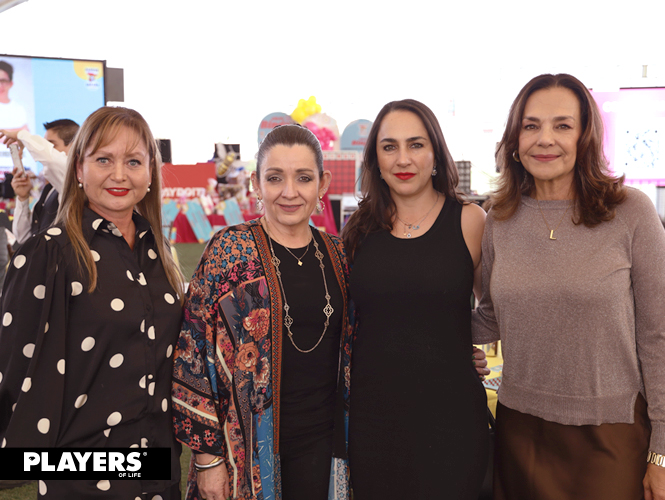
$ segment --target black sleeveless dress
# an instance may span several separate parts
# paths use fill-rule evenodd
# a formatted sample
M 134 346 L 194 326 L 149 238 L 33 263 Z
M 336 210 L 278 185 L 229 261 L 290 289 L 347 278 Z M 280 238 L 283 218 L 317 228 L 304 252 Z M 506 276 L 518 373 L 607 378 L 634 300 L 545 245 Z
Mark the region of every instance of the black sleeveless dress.
M 488 434 L 485 392 L 472 364 L 471 317 L 471 300 L 473 280 L 473 263 L 461 231 L 461 204 L 448 197 L 433 227 L 421 237 L 400 240 L 386 231 L 373 233 L 364 238 L 356 252 L 350 280 L 351 292 L 359 317 L 358 334 L 353 346 L 349 435 L 349 455 L 354 499 L 477 499 L 486 468 L 488 452 Z

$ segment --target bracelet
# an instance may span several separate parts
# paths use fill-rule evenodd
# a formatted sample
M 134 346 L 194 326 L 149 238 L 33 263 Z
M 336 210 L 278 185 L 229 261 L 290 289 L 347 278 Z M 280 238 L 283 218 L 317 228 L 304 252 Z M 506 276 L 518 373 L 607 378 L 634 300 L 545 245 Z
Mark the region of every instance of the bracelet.
M 218 466 L 225 462 L 224 461 L 222 457 L 216 456 L 210 463 L 206 464 L 198 464 L 195 460 L 194 465 L 197 472 L 201 472 Z
M 647 462 L 656 465 L 660 467 L 665 467 L 665 455 L 663 455 L 656 453 L 652 451 L 649 451 L 647 459 Z

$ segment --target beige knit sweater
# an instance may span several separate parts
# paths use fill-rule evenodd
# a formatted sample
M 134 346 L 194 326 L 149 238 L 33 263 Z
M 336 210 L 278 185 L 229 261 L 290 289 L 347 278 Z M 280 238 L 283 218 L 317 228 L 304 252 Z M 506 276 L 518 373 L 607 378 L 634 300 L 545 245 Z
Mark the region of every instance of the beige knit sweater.
M 473 316 L 473 343 L 486 343 L 501 338 L 504 358 L 503 377 L 498 400 L 507 407 L 551 421 L 569 425 L 633 422 L 635 401 L 639 391 L 645 396 L 652 425 L 651 450 L 665 455 L 665 233 L 652 202 L 640 191 L 629 187 L 627 200 L 618 207 L 616 217 L 593 228 L 573 224 L 570 211 L 564 216 L 569 201 L 540 201 L 541 212 L 535 200 L 526 196 L 515 215 L 510 220 L 498 222 L 488 215 L 482 248 L 483 296 Z M 563 220 L 555 234 L 556 240 L 551 240 L 543 216 L 551 229 Z

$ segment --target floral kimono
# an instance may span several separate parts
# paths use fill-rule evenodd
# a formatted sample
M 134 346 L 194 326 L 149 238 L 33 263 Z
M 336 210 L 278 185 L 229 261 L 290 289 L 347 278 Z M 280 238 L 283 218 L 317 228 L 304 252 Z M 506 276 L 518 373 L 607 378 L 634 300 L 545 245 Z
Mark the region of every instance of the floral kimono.
M 231 498 L 246 500 L 281 500 L 279 439 L 283 312 L 282 295 L 271 259 L 269 244 L 258 219 L 219 231 L 209 242 L 189 287 L 182 329 L 176 348 L 172 397 L 176 438 L 195 451 L 224 457 L 229 475 Z M 345 303 L 338 378 L 346 400 L 348 396 L 351 327 L 347 318 L 348 289 L 347 285 L 348 271 L 342 244 L 339 239 L 322 232 L 326 252 L 330 257 Z M 344 449 L 332 459 L 329 499 L 348 499 L 348 468 Z M 187 498 L 199 498 L 194 474 L 191 470 Z M 338 436 L 344 429 L 337 428 Z M 340 407 L 338 413 L 347 412 Z

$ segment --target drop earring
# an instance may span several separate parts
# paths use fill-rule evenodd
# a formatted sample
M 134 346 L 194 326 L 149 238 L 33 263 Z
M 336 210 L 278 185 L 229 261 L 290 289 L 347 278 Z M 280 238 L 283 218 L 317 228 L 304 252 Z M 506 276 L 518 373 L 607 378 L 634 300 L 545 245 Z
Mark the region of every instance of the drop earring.
M 257 198 L 256 207 L 257 212 L 259 212 L 263 211 L 264 207 L 264 205 L 261 198 Z
M 83 184 L 81 182 L 79 178 L 78 186 L 79 188 L 83 188 Z

